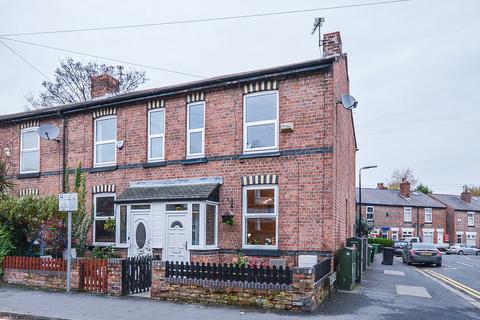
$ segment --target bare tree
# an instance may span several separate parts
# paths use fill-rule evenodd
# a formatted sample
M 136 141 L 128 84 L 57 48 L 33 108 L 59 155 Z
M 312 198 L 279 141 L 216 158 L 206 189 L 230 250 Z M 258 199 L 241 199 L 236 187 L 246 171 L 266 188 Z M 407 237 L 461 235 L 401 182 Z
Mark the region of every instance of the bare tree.
M 44 91 L 35 96 L 30 93 L 25 96 L 28 103 L 26 110 L 47 108 L 67 104 L 90 100 L 90 94 L 91 84 L 90 80 L 91 76 L 103 74 L 108 74 L 120 80 L 120 88 L 119 93 L 124 93 L 133 91 L 140 85 L 147 81 L 145 72 L 132 69 L 126 70 L 120 69 L 115 66 L 103 64 L 99 64 L 93 61 L 84 64 L 71 58 L 60 60 L 60 65 L 55 71 L 55 78 L 53 82 L 47 81 L 42 82 L 42 86 L 44 87 Z
M 418 181 L 413 174 L 413 171 L 409 168 L 405 168 L 407 169 L 395 169 L 392 174 L 391 178 L 388 184 L 388 188 L 391 189 L 398 189 L 400 188 L 400 184 L 404 178 L 405 179 L 411 184 L 411 188 L 414 189 Z

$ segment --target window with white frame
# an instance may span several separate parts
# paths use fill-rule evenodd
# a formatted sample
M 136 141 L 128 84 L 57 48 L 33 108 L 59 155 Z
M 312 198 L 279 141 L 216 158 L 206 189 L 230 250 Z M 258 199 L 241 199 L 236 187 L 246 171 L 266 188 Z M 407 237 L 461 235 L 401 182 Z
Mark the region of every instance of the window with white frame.
M 374 206 L 367 206 L 366 209 L 366 219 L 369 220 L 374 220 Z
M 392 240 L 394 241 L 398 241 L 398 230 L 392 230 Z
M 265 92 L 255 93 L 244 96 L 244 152 L 249 152 L 266 151 L 278 149 L 278 122 L 279 112 L 278 91 L 267 91 Z
M 94 226 L 93 230 L 94 244 L 114 244 L 116 239 L 116 234 L 115 230 L 111 230 L 110 228 L 106 227 L 108 221 L 112 218 L 115 222 L 115 207 L 114 203 L 115 199 L 115 194 L 111 193 L 103 193 L 99 194 L 94 194 Z
M 278 186 L 274 185 L 256 185 L 244 187 L 243 192 L 243 246 L 247 248 L 271 248 L 273 249 L 278 247 L 278 231 L 277 227 L 278 209 Z
M 23 129 L 21 132 L 21 145 L 20 168 L 20 173 L 34 173 L 40 171 L 40 138 L 38 134 L 38 127 L 33 127 L 31 128 Z
M 117 246 L 120 247 L 127 247 L 128 245 L 127 241 L 128 237 L 128 224 L 127 205 L 123 204 L 118 206 L 118 211 L 116 219 L 116 232 Z
M 457 232 L 456 235 L 456 243 L 462 243 L 463 241 L 463 232 Z
M 111 165 L 116 163 L 116 153 L 117 131 L 117 120 L 116 116 L 107 116 L 95 120 L 94 129 L 95 133 L 94 146 L 94 166 L 100 166 Z
M 404 222 L 412 222 L 412 208 L 410 207 L 404 207 Z
M 204 156 L 205 125 L 205 102 L 200 102 L 189 103 L 187 106 L 187 158 L 201 157 Z
M 425 223 L 432 223 L 433 213 L 431 212 L 433 212 L 432 208 L 425 208 Z
M 209 249 L 217 247 L 218 239 L 218 206 L 216 203 L 204 202 L 202 203 L 193 203 L 191 206 L 192 223 L 191 228 L 191 243 L 190 247 L 196 249 L 200 249 L 204 248 Z
M 412 230 L 408 230 L 402 229 L 402 240 L 404 240 L 408 237 L 413 237 L 413 232 Z
M 165 111 L 162 107 L 162 109 L 154 109 L 149 111 L 148 116 L 148 162 L 160 161 L 164 160 L 164 148 L 165 140 L 164 136 L 165 126 Z
M 470 226 L 475 226 L 474 212 L 467 212 L 467 225 Z

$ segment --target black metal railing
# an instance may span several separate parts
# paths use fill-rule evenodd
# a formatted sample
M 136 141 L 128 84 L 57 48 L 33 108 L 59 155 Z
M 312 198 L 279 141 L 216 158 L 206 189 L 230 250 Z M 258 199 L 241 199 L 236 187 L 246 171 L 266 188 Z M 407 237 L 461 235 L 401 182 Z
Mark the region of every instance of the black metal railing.
M 288 285 L 292 283 L 293 273 L 289 268 L 278 267 L 251 267 L 249 266 L 245 267 L 232 264 L 223 264 L 187 263 L 170 262 L 166 261 L 166 277 L 206 280 L 230 281 L 258 283 L 273 284 L 284 284 Z
M 314 266 L 315 274 L 315 282 L 318 281 L 331 272 L 331 258 L 328 258 L 319 263 Z

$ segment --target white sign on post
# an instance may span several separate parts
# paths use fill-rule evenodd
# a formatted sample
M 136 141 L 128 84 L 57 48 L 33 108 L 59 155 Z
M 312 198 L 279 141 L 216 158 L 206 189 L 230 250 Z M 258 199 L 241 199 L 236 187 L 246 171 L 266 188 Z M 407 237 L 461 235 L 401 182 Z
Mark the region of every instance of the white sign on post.
M 59 194 L 59 211 L 65 211 L 63 212 L 73 211 L 77 211 L 78 209 L 78 194 L 76 193 L 62 193 L 64 194 Z
M 68 212 L 68 225 L 67 223 L 68 231 L 67 254 L 67 282 L 66 286 L 67 288 L 67 292 L 70 292 L 71 264 L 72 255 L 71 254 L 71 249 L 72 227 L 72 211 L 78 211 L 78 193 L 64 193 L 59 195 L 59 211 Z

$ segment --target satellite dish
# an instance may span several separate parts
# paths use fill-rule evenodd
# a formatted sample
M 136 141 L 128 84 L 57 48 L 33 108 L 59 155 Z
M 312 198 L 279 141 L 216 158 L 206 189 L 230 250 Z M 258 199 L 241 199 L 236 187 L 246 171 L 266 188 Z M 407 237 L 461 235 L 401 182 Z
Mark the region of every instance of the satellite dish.
M 38 130 L 38 133 L 40 137 L 46 140 L 55 140 L 58 136 L 60 132 L 59 128 L 51 124 L 43 124 L 45 125 L 41 125 Z
M 352 96 L 346 93 L 345 93 L 341 95 L 341 100 L 339 101 L 343 106 L 345 109 L 349 110 L 357 107 L 358 101 Z

